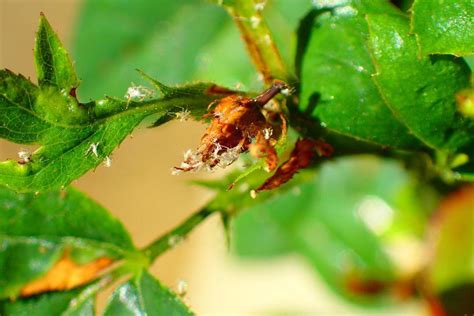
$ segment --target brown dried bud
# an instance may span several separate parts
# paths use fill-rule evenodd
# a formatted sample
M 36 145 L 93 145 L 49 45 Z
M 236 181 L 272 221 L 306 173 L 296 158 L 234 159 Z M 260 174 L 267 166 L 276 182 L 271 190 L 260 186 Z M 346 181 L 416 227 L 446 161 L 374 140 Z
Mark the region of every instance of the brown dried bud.
M 273 147 L 277 141 L 271 141 L 270 137 L 278 138 L 282 131 L 280 115 L 272 115 L 264 107 L 269 101 L 283 89 L 288 87 L 283 81 L 276 81 L 271 87 L 255 98 L 250 98 L 239 95 L 231 95 L 220 100 L 213 110 L 204 116 L 212 119 L 210 124 L 203 136 L 200 144 L 195 153 L 191 151 L 186 152 L 181 166 L 173 168 L 175 173 L 190 171 L 198 171 L 204 169 L 212 170 L 216 167 L 226 167 L 235 161 L 241 153 L 247 152 L 254 141 L 258 149 L 258 156 L 266 157 L 269 168 L 275 168 L 277 164 L 276 152 Z

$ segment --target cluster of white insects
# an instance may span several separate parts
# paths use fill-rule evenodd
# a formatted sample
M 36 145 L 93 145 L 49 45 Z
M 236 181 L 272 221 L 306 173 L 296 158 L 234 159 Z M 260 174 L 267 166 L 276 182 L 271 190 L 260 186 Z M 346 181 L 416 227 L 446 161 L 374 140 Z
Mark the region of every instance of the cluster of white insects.
M 96 143 L 94 143 L 90 144 L 90 145 L 86 151 L 85 155 L 87 155 L 91 154 L 97 158 L 99 158 L 98 148 L 99 148 L 100 143 L 98 142 Z M 112 159 L 110 156 L 106 156 L 103 162 L 106 167 L 108 168 L 112 166 Z
M 155 93 L 154 91 L 143 86 L 132 83 L 130 87 L 129 86 L 127 90 L 124 97 L 127 99 L 127 108 L 129 103 L 134 100 L 143 101 L 145 98 L 153 96 Z M 185 108 L 181 108 L 180 107 L 181 111 L 171 113 L 177 121 L 183 122 L 188 120 L 192 118 L 191 111 Z M 91 143 L 85 153 L 85 155 L 92 155 L 97 158 L 99 158 L 99 142 L 94 142 L 96 143 Z M 22 151 L 18 153 L 19 157 L 23 163 L 28 163 L 31 159 L 31 154 L 27 151 Z M 106 167 L 112 167 L 112 159 L 110 156 L 106 156 L 103 162 Z
M 182 110 L 171 114 L 174 115 L 175 119 L 179 121 L 180 122 L 184 122 L 189 120 L 192 118 L 191 113 L 192 112 L 187 109 L 183 108 L 180 109 Z
M 268 140 L 270 139 L 273 133 L 273 129 L 271 128 L 266 128 L 262 131 L 265 139 Z
M 197 172 L 201 171 L 212 172 L 219 168 L 224 168 L 230 165 L 237 160 L 242 150 L 241 146 L 237 146 L 232 148 L 224 148 L 220 143 L 214 142 L 215 146 L 214 150 L 212 154 L 212 159 L 208 159 L 207 162 L 204 162 L 200 153 L 196 153 L 189 149 L 183 153 L 183 160 L 179 168 L 172 168 L 172 175 L 176 175 L 181 174 L 184 170 L 192 172 Z M 213 166 L 211 166 L 211 162 L 218 162 Z M 221 149 L 226 149 L 224 151 Z
M 130 87 L 129 86 L 127 90 L 124 97 L 127 99 L 127 108 L 128 106 L 132 100 L 137 100 L 142 101 L 146 98 L 154 95 L 156 93 L 152 90 L 147 88 L 140 85 L 136 86 L 133 82 Z

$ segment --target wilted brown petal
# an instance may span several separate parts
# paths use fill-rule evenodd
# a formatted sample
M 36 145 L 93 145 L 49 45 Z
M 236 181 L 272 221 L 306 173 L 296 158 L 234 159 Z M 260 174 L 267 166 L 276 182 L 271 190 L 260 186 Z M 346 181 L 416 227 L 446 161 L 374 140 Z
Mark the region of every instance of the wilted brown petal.
M 329 157 L 333 151 L 332 146 L 320 140 L 301 139 L 297 141 L 289 159 L 278 168 L 274 175 L 267 179 L 255 192 L 274 189 L 289 181 L 299 170 L 307 167 L 311 164 L 314 158 L 318 156 Z

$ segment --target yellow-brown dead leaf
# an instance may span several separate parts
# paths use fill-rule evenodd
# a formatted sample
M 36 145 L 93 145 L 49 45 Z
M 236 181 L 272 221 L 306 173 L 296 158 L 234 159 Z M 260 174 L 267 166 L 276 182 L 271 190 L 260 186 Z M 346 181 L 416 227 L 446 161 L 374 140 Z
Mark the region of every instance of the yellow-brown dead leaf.
M 24 297 L 51 291 L 61 291 L 68 290 L 87 283 L 97 277 L 101 271 L 110 265 L 113 261 L 112 259 L 104 257 L 98 259 L 92 262 L 86 264 L 80 265 L 74 262 L 70 257 L 68 253 L 65 253 L 61 259 L 43 276 L 25 285 L 22 289 L 20 295 Z
M 274 175 L 267 179 L 258 189 L 254 191 L 255 193 L 261 191 L 274 189 L 289 181 L 298 171 L 309 166 L 315 157 L 328 157 L 332 155 L 333 150 L 332 146 L 320 140 L 301 139 L 297 141 L 289 159 L 278 168 Z

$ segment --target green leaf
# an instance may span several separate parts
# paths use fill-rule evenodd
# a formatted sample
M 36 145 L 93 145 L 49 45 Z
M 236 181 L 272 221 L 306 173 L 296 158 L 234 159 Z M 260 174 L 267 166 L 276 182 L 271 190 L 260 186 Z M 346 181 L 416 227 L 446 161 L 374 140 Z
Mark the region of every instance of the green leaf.
M 472 143 L 473 122 L 463 118 L 456 111 L 454 94 L 469 85 L 470 71 L 463 60 L 445 56 L 418 59 L 417 45 L 414 36 L 409 34 L 409 20 L 399 11 L 384 1 L 353 1 L 347 0 L 329 8 L 325 2 L 316 2 L 318 9 L 306 18 L 300 30 L 300 44 L 301 82 L 300 109 L 320 121 L 322 126 L 333 132 L 387 147 L 415 150 L 430 148 L 451 152 Z
M 171 316 L 194 315 L 185 304 L 181 302 L 177 296 L 168 289 L 162 285 L 152 276 L 148 272 L 144 271 L 138 276 L 124 284 L 115 290 L 108 304 L 104 313 L 105 316 L 149 315 L 164 315 Z
M 398 148 L 417 149 L 422 148 L 422 144 L 411 134 L 410 130 L 399 121 L 392 113 L 374 81 L 372 76 L 376 71 L 367 46 L 368 28 L 363 16 L 368 11 L 372 12 L 389 11 L 396 10 L 388 5 L 383 9 L 384 1 L 362 1 L 363 5 L 351 5 L 352 1 L 346 1 L 338 7 L 328 8 L 321 5 L 317 10 L 309 14 L 300 28 L 300 52 L 297 64 L 301 65 L 301 80 L 300 109 L 314 118 L 319 120 L 322 126 L 332 132 L 379 145 Z
M 76 75 L 75 71 L 68 53 L 53 30 L 43 14 L 41 14 L 39 28 L 36 39 L 35 52 L 35 57 L 38 80 L 41 87 L 52 86 L 62 89 L 69 94 L 71 90 L 79 85 L 79 81 Z
M 425 55 L 430 54 L 451 54 L 459 56 L 471 54 L 474 54 L 474 2 L 470 0 L 442 1 L 423 0 L 415 0 L 411 10 L 411 25 L 412 31 L 416 34 L 420 48 L 421 54 Z
M 95 316 L 95 296 L 101 287 L 100 283 L 96 283 L 83 287 L 69 291 L 48 293 L 33 297 L 14 301 L 0 301 L 0 314 L 4 316 L 53 316 L 57 315 L 68 316 Z
M 217 98 L 208 93 L 209 84 L 195 84 L 178 88 L 173 88 L 159 85 L 163 95 L 160 99 L 143 100 L 151 90 L 139 91 L 143 96 L 121 100 L 108 97 L 86 103 L 79 102 L 69 88 L 76 80 L 67 54 L 43 16 L 38 35 L 36 53 L 40 82 L 39 88 L 22 76 L 6 70 L 0 70 L 0 136 L 16 143 L 42 145 L 31 155 L 19 162 L 11 160 L 0 163 L 0 183 L 18 191 L 41 191 L 59 189 L 98 165 L 108 158 L 116 147 L 147 117 L 162 124 L 172 119 L 175 113 L 186 109 L 199 118 L 205 112 L 208 104 Z
M 90 263 L 101 258 L 108 258 L 112 260 L 123 258 L 136 251 L 128 234 L 120 222 L 114 218 L 102 207 L 74 189 L 68 189 L 61 192 L 51 192 L 37 196 L 33 194 L 19 194 L 6 189 L 0 189 L 0 276 L 0 298 L 15 297 L 25 284 L 40 277 L 50 270 L 57 261 L 66 256 L 79 265 Z
M 418 58 L 416 51 L 417 47 L 415 38 L 409 34 L 408 19 L 403 16 L 387 15 L 368 15 L 367 19 L 370 31 L 369 45 L 377 72 L 373 77 L 378 86 L 394 116 L 398 118 L 414 135 L 429 147 L 436 149 L 454 152 L 459 148 L 472 142 L 474 133 L 474 121 L 464 117 L 458 113 L 454 94 L 464 88 L 469 86 L 470 74 L 469 66 L 462 59 L 449 56 L 435 56 Z
M 406 189 L 413 186 L 407 173 L 398 163 L 367 157 L 341 159 L 324 164 L 321 168 L 319 174 L 306 183 L 273 197 L 260 204 L 249 207 L 240 212 L 234 223 L 234 248 L 241 257 L 259 258 L 296 253 L 303 257 L 337 293 L 357 302 L 377 302 L 385 296 L 366 297 L 353 291 L 347 283 L 354 277 L 362 281 L 367 280 L 388 284 L 395 279 L 396 272 L 395 267 L 385 253 L 384 244 L 379 237 L 389 233 L 393 227 L 397 228 L 396 234 L 401 235 L 400 228 L 405 226 L 405 232 L 419 236 L 418 222 L 426 222 L 426 215 L 418 210 L 430 208 L 423 201 L 422 195 L 418 194 L 405 201 Z M 409 206 L 407 212 L 402 208 L 401 204 Z M 375 294 L 388 294 L 382 291 Z M 374 215 L 378 221 L 373 221 Z

